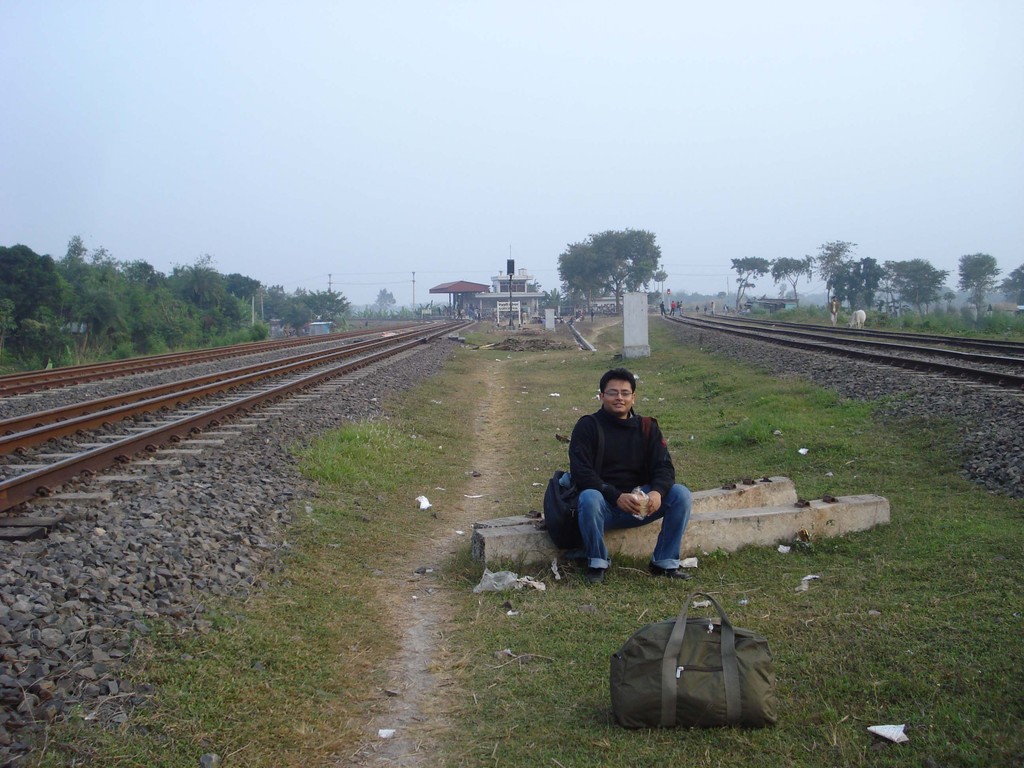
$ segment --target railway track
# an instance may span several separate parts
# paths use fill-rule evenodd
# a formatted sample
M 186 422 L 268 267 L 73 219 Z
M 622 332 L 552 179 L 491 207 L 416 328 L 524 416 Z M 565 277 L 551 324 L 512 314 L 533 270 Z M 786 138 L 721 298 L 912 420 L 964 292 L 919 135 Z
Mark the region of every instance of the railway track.
M 666 317 L 671 322 L 808 351 L 849 358 L 885 366 L 906 369 L 1013 390 L 1024 390 L 1024 344 L 953 337 L 879 331 L 817 327 L 804 324 L 752 321 L 747 319 L 700 316 Z
M 92 364 L 23 372 L 0 376 L 0 397 L 31 392 L 152 371 L 166 370 L 211 360 L 220 360 L 278 350 L 284 350 L 322 343 L 329 337 L 323 336 L 309 336 L 298 338 L 272 340 L 158 355 Z M 366 330 L 356 330 L 329 335 L 332 341 L 358 338 L 366 335 Z M 396 331 L 402 331 L 415 325 L 407 324 L 390 329 Z
M 450 333 L 465 323 L 446 323 L 411 327 L 368 340 L 352 342 L 326 350 L 299 353 L 284 359 L 256 364 L 11 418 L 0 423 L 0 511 L 9 510 L 37 498 L 51 495 L 56 488 L 79 476 L 87 476 L 127 462 L 140 453 L 153 454 L 169 444 L 180 443 L 269 402 L 277 401 L 313 387 L 326 380 L 345 375 L 416 348 Z M 181 357 L 179 365 L 193 360 Z

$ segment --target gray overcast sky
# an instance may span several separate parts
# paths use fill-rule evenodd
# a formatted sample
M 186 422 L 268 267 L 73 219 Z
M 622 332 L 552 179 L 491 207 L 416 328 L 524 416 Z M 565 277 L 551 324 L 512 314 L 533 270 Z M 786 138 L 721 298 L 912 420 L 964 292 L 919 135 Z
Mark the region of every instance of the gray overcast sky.
M 489 283 L 510 255 L 548 290 L 558 286 L 557 258 L 567 245 L 607 229 L 643 228 L 656 234 L 672 290 L 735 291 L 731 258 L 803 257 L 830 239 L 856 242 L 856 256 L 885 260 L 927 259 L 956 282 L 958 257 L 982 251 L 995 256 L 1004 276 L 1024 262 L 1024 6 L 1020 0 L 801 2 L 386 2 L 74 2 L 1 0 L 0 19 L 0 245 L 23 244 L 59 259 L 73 234 L 123 260 L 145 260 L 165 273 L 208 252 L 222 273 L 240 272 L 270 285 L 326 291 L 329 280 L 355 304 L 372 302 L 382 287 L 404 304 L 424 302 L 432 285 L 458 279 Z M 778 294 L 765 277 L 752 293 Z

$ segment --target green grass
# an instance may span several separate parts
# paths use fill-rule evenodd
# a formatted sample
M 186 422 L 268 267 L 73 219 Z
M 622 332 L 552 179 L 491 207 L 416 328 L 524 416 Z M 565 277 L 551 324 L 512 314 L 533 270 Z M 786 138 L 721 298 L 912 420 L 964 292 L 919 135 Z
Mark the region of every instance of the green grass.
M 474 595 L 482 569 L 465 548 L 445 569 L 444 579 L 457 603 L 456 630 L 444 640 L 455 684 L 445 691 L 453 722 L 435 766 L 574 766 L 692 765 L 703 766 L 1018 766 L 1024 759 L 1024 601 L 1021 594 L 1023 505 L 967 484 L 959 475 L 947 424 L 882 422 L 868 404 L 848 400 L 794 379 L 785 381 L 675 343 L 670 327 L 653 323 L 650 358 L 628 362 L 640 376 L 637 411 L 657 417 L 668 438 L 679 478 L 695 491 L 752 476 L 788 475 L 803 498 L 876 492 L 891 501 L 891 524 L 844 538 L 818 540 L 785 556 L 769 546 L 703 554 L 694 587 L 714 593 L 736 623 L 768 637 L 777 666 L 780 723 L 766 730 L 625 731 L 611 722 L 607 658 L 642 624 L 676 615 L 688 586 L 645 576 L 642 561 L 617 560 L 605 585 L 589 587 L 569 568 L 557 583 L 545 567 L 508 566 L 548 582 L 548 591 Z M 393 650 L 375 569 L 394 567 L 415 538 L 439 532 L 446 522 L 417 511 L 411 499 L 426 491 L 438 507 L 466 491 L 475 442 L 471 414 L 487 388 L 482 363 L 496 359 L 502 406 L 514 414 L 497 517 L 540 508 L 543 481 L 566 462 L 565 446 L 554 434 L 568 434 L 578 417 L 598 407 L 593 397 L 600 374 L 613 365 L 622 330 L 613 326 L 595 338 L 597 354 L 557 351 L 515 353 L 465 349 L 438 375 L 389 405 L 387 421 L 350 426 L 317 442 L 302 454 L 306 472 L 323 484 L 324 496 L 288 535 L 293 550 L 263 593 L 243 604 L 217 604 L 215 626 L 209 634 L 180 637 L 164 634 L 135 668 L 136 678 L 158 684 L 154 704 L 112 735 L 80 723 L 53 729 L 42 765 L 194 766 L 205 751 L 232 756 L 228 765 L 342 765 L 379 702 L 381 664 Z M 907 722 L 910 743 L 876 745 L 866 726 Z M 821 574 L 806 593 L 794 591 L 803 575 Z M 533 659 L 510 662 L 493 654 L 505 648 Z

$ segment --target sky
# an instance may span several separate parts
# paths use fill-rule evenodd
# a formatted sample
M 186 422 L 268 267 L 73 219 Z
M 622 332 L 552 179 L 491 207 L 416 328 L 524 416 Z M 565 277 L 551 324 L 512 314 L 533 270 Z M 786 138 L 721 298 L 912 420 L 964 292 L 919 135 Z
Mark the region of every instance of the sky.
M 703 3 L 587 0 L 311 2 L 0 0 L 0 245 L 22 244 L 60 259 L 73 235 L 123 261 L 145 260 L 164 273 L 209 254 L 220 273 L 242 273 L 270 286 L 339 291 L 355 305 L 372 303 L 383 288 L 401 305 L 427 303 L 429 287 L 459 279 L 489 284 L 511 257 L 546 290 L 558 287 L 557 257 L 570 245 L 604 230 L 642 229 L 654 232 L 672 293 L 736 291 L 732 258 L 803 258 L 834 239 L 857 243 L 853 256 L 885 262 L 924 258 L 956 280 L 961 255 L 988 252 L 1005 275 L 1024 263 L 1024 5 L 1020 0 L 921 0 Z M 767 276 L 747 295 L 779 295 Z M 816 275 L 800 292 L 823 288 Z

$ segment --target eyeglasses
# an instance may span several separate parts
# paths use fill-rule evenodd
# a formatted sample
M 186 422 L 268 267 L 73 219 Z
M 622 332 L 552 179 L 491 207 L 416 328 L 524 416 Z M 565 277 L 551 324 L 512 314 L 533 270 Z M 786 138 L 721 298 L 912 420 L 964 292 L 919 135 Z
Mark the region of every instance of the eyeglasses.
M 634 393 L 630 390 L 616 390 L 605 390 L 602 395 L 612 398 L 622 397 L 624 399 L 629 399 Z

